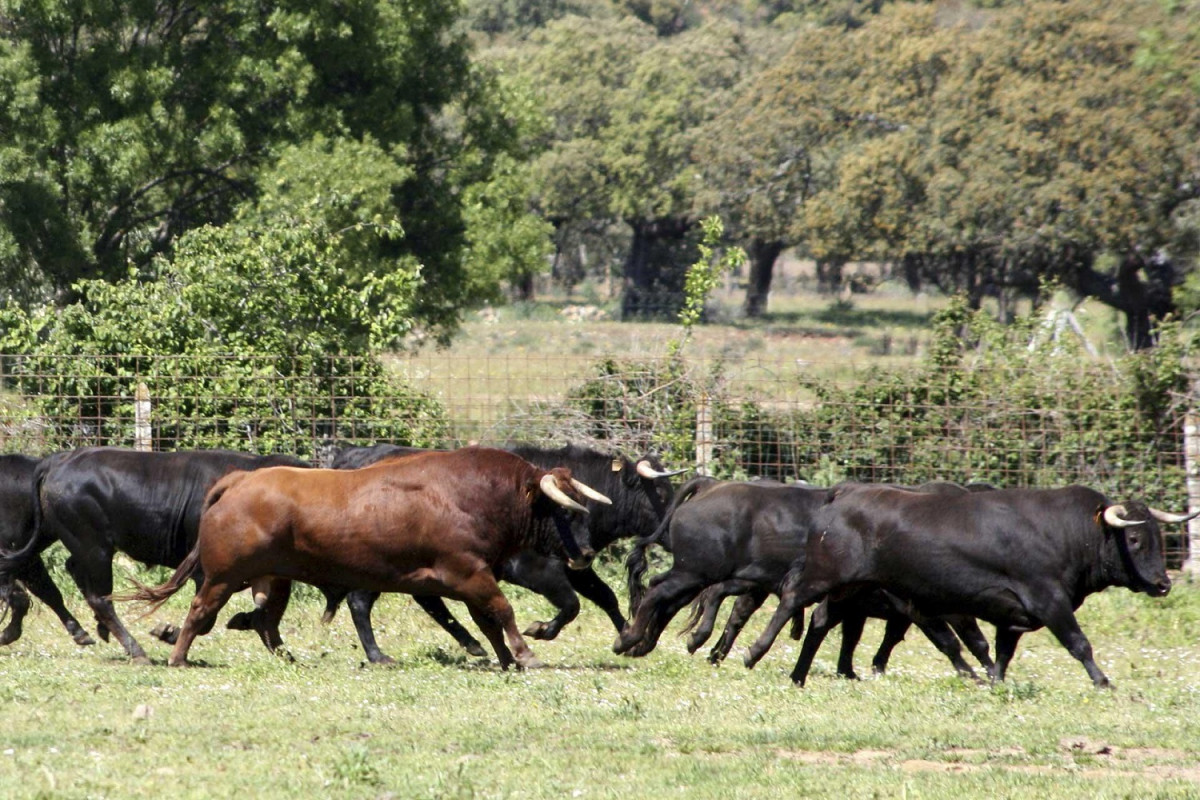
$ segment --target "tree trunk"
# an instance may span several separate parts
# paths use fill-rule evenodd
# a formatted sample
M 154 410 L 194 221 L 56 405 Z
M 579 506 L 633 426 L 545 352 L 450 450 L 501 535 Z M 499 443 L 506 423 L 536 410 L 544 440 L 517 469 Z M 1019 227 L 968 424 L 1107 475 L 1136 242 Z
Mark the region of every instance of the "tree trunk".
M 1134 350 L 1146 349 L 1157 344 L 1153 329 L 1153 320 L 1163 318 L 1174 310 L 1170 289 L 1175 276 L 1175 266 L 1168 260 L 1155 256 L 1148 258 L 1132 252 L 1123 258 L 1113 278 L 1094 271 L 1090 259 L 1076 271 L 1077 284 L 1074 288 L 1081 294 L 1093 297 L 1125 314 L 1125 335 L 1127 343 Z
M 680 255 L 679 248 L 692 226 L 685 218 L 665 218 L 667 219 L 629 221 L 633 234 L 629 252 L 625 260 L 621 317 L 627 319 L 665 316 L 681 307 L 683 271 L 678 270 L 675 262 Z
M 747 249 L 750 264 L 745 301 L 743 307 L 745 315 L 750 318 L 758 318 L 766 311 L 775 263 L 783 249 L 783 243 L 779 241 L 765 241 L 753 238 L 749 243 Z

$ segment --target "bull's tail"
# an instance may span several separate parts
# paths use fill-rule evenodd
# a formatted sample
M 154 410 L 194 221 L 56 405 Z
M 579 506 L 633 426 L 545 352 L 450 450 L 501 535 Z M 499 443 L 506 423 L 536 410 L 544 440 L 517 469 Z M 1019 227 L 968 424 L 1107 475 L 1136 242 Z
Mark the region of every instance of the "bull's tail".
M 688 481 L 676 492 L 659 525 L 652 534 L 635 539 L 626 561 L 627 585 L 630 599 L 629 608 L 629 618 L 634 618 L 646 590 L 643 580 L 648 567 L 647 549 L 654 544 L 662 545 L 670 526 L 671 519 L 678 508 L 689 499 L 718 481 L 712 477 L 699 476 Z
M 155 587 L 147 587 L 134 580 L 136 588 L 133 592 L 118 596 L 114 595 L 114 599 L 131 601 L 144 604 L 145 609 L 141 617 L 147 616 L 158 610 L 166 601 L 183 587 L 200 569 L 200 546 L 198 541 L 169 579 L 164 583 Z
M 202 509 L 202 514 L 218 502 L 229 489 L 235 486 L 252 473 L 250 471 L 242 470 L 236 470 L 225 475 L 216 481 L 206 494 Z
M 719 587 L 715 585 L 707 588 L 700 593 L 693 601 L 690 607 L 689 615 L 680 632 L 680 636 L 692 630 L 698 623 L 702 617 L 704 611 L 710 600 L 715 600 Z
M 40 491 L 46 472 L 44 461 L 36 467 L 30 488 L 31 494 L 33 517 L 28 539 L 19 549 L 11 551 L 0 548 L 0 624 L 7 618 L 13 586 L 17 576 L 32 559 L 37 558 L 41 548 L 41 515 Z

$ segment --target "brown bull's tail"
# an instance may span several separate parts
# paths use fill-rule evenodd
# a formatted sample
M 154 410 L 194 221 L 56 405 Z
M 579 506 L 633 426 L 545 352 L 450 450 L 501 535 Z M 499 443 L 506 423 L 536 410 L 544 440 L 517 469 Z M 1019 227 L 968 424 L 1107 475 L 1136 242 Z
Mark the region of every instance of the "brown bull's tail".
M 661 522 L 652 534 L 635 540 L 626 559 L 627 585 L 630 599 L 629 608 L 629 618 L 634 618 L 646 590 L 642 580 L 648 567 L 647 551 L 650 546 L 656 544 L 662 545 L 675 511 L 686 501 L 701 491 L 720 481 L 706 476 L 700 476 L 687 481 L 676 493 Z
M 242 470 L 234 470 L 216 481 L 206 494 L 202 509 L 202 514 L 218 502 L 229 489 L 235 486 L 252 473 L 250 471 Z
M 147 587 L 134 580 L 136 589 L 132 592 L 118 596 L 114 595 L 114 599 L 144 604 L 145 609 L 141 617 L 148 616 L 156 611 L 199 571 L 200 565 L 199 543 L 197 543 L 166 582 L 156 587 Z

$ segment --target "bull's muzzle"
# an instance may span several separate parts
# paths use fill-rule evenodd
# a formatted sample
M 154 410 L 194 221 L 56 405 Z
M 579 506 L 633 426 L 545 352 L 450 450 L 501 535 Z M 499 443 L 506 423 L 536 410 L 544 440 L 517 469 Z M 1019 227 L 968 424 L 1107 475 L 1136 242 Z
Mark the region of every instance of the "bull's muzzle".
M 589 548 L 584 548 L 578 557 L 572 557 L 568 558 L 568 566 L 574 570 L 581 570 L 589 568 L 595 557 L 595 552 Z

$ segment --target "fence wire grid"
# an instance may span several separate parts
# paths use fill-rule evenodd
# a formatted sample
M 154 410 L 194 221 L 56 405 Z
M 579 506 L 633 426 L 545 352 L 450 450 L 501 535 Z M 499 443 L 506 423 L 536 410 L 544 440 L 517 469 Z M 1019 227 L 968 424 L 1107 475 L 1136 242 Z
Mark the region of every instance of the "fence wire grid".
M 689 467 L 721 478 L 799 480 L 821 485 L 853 480 L 917 484 L 934 480 L 1039 487 L 1084 483 L 1119 501 L 1140 498 L 1155 506 L 1179 512 L 1200 502 L 1189 494 L 1188 434 L 1192 404 L 1189 392 L 1163 392 L 1149 400 L 1136 395 L 1111 364 L 1076 359 L 1063 364 L 1027 363 L 944 371 L 919 367 L 861 368 L 845 363 L 818 364 L 762 357 L 735 361 L 571 356 L 458 356 L 432 350 L 380 359 L 92 356 L 32 357 L 0 354 L 0 451 L 40 455 L 82 446 L 103 445 L 159 450 L 229 448 L 259 453 L 286 452 L 324 465 L 336 446 L 390 442 L 432 447 L 526 443 L 557 446 L 570 442 L 634 456 L 653 452 L 670 467 Z M 1187 558 L 1188 536 L 1177 529 L 1167 533 L 1168 561 L 1176 567 Z

